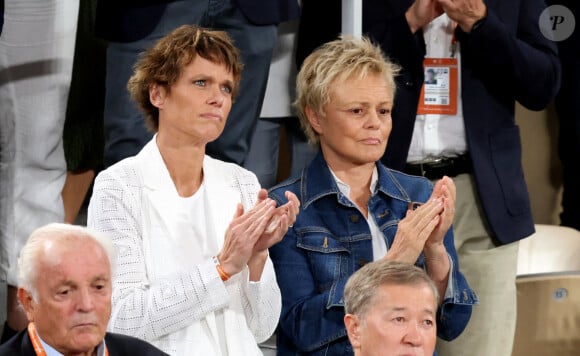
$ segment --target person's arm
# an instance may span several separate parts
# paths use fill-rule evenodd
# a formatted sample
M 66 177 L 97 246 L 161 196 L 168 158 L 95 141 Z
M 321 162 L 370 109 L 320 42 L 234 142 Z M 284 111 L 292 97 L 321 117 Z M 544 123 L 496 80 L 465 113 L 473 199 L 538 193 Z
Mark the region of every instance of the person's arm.
M 244 314 L 249 328 L 258 343 L 265 341 L 272 335 L 277 327 L 282 306 L 281 297 L 272 262 L 269 257 L 267 249 L 263 252 L 254 254 L 248 262 L 248 267 L 243 273 L 246 282 L 227 288 L 240 288 L 235 293 L 241 295 Z M 259 200 L 260 185 L 255 175 L 236 167 L 233 172 L 236 184 L 235 189 L 241 192 L 241 199 L 246 209 L 250 209 Z
M 399 226 L 392 247 L 399 244 L 398 239 L 407 235 L 414 236 L 413 240 L 424 241 L 421 255 L 417 254 L 415 258 L 411 263 L 415 263 L 425 269 L 427 273 L 436 284 L 440 297 L 440 304 L 437 315 L 437 335 L 444 340 L 451 340 L 457 337 L 466 327 L 472 313 L 472 305 L 477 303 L 477 298 L 461 273 L 454 241 L 452 223 L 454 215 L 456 195 L 456 189 L 452 180 L 445 176 L 432 187 L 430 183 L 423 196 L 416 196 L 414 201 L 428 201 L 415 210 L 408 211 L 407 216 L 399 222 Z M 425 217 L 430 217 L 430 213 L 423 211 L 437 198 L 443 202 L 441 208 L 435 211 L 440 217 L 435 227 L 427 230 L 428 237 L 422 237 L 424 233 L 416 229 L 424 223 L 418 217 L 425 212 Z M 407 230 L 406 234 L 401 234 L 400 229 Z M 406 249 L 411 250 L 410 245 L 406 244 Z
M 261 278 L 259 282 L 254 282 L 248 281 L 242 285 L 240 293 L 242 297 L 245 318 L 249 328 L 258 343 L 266 341 L 274 332 L 278 324 L 282 306 L 280 290 L 277 283 L 272 261 L 267 257 L 266 261 L 263 267 Z
M 270 200 L 262 200 L 257 203 L 254 208 L 244 214 L 241 204 L 238 205 L 238 210 L 235 217 L 227 229 L 223 247 L 217 257 L 220 262 L 221 270 L 229 277 L 225 282 L 229 295 L 234 299 L 240 299 L 248 327 L 258 342 L 264 341 L 274 332 L 281 307 L 280 295 L 267 254 L 260 253 L 250 259 L 256 241 L 260 238 L 261 233 L 266 228 L 274 210 L 274 202 Z
M 404 86 L 409 82 L 413 82 L 420 86 L 423 80 L 422 62 L 426 52 L 422 29 L 418 23 L 416 24 L 410 19 L 409 12 L 414 3 L 413 1 L 395 0 L 367 0 L 363 9 L 363 32 L 380 45 L 385 54 L 394 62 L 398 64 L 402 67 L 403 71 L 402 75 L 398 77 L 398 84 Z
M 478 304 L 478 300 L 476 295 L 461 272 L 456 250 L 455 251 L 453 231 L 451 227 L 445 236 L 444 241 L 445 248 L 447 252 L 450 267 L 448 279 L 450 285 L 448 285 L 445 294 L 441 295 L 442 302 L 439 307 L 437 314 L 437 334 L 441 339 L 449 341 L 454 339 L 460 335 L 467 325 L 471 316 L 473 305 Z M 425 269 L 429 270 L 428 265 Z
M 501 19 L 492 6 L 488 6 L 485 20 L 474 30 L 467 33 L 458 26 L 456 34 L 461 46 L 462 60 L 465 66 L 473 68 L 474 74 L 486 84 L 512 97 L 526 107 L 532 110 L 540 110 L 546 107 L 553 99 L 559 89 L 561 70 L 555 43 L 547 39 L 540 31 L 540 16 L 545 6 L 543 1 L 536 0 L 518 1 L 519 8 L 504 9 Z
M 426 241 L 423 251 L 423 257 L 426 271 L 437 287 L 440 295 L 440 306 L 438 310 L 437 319 L 438 326 L 437 331 L 440 338 L 448 341 L 457 337 L 466 327 L 471 315 L 472 307 L 477 301 L 475 294 L 469 287 L 461 272 L 454 243 L 452 224 L 455 213 L 456 189 L 454 182 L 448 177 L 442 177 L 434 186 L 429 199 L 439 198 L 443 200 L 443 210 L 440 215 L 440 222 Z
M 228 305 L 230 296 L 216 269 L 214 262 L 210 258 L 190 271 L 184 271 L 169 278 L 153 283 L 148 278 L 146 266 L 147 262 L 143 247 L 142 236 L 143 225 L 141 221 L 141 194 L 138 181 L 134 172 L 129 170 L 102 171 L 96 179 L 88 210 L 88 226 L 109 235 L 116 247 L 117 254 L 112 301 L 113 308 L 108 330 L 134 336 L 149 341 L 153 340 L 181 329 L 204 317 L 208 313 L 221 309 Z
M 268 223 L 268 225 L 253 247 L 253 252 L 247 263 L 250 271 L 250 281 L 259 281 L 268 256 L 268 248 L 277 243 L 283 238 L 289 227 L 295 222 L 299 209 L 300 203 L 297 197 L 291 192 L 285 192 L 288 202 L 277 206 L 272 217 Z M 257 202 L 260 203 L 268 198 L 268 192 L 264 189 L 260 189 L 257 195 Z
M 451 228 L 455 214 L 456 190 L 455 184 L 451 178 L 445 176 L 434 185 L 430 200 L 437 198 L 442 199 L 443 209 L 440 215 L 440 221 L 428 238 L 423 249 L 428 274 L 435 283 L 439 290 L 439 294 L 443 299 L 449 282 L 451 265 L 446 247 L 444 241 L 446 235 Z

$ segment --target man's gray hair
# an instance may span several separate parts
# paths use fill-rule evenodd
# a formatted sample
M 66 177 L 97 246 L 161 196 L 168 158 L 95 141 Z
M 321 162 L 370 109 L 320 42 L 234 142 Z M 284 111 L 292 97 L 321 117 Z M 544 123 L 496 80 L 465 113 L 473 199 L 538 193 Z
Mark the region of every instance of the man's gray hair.
M 369 263 L 364 266 L 352 275 L 347 281 L 344 292 L 344 304 L 346 313 L 356 315 L 362 318 L 373 304 L 379 287 L 383 285 L 399 285 L 414 286 L 425 285 L 429 286 L 433 293 L 436 303 L 439 299 L 437 288 L 434 283 L 425 271 L 416 266 L 406 263 L 381 259 L 381 260 Z
M 92 240 L 102 247 L 108 258 L 110 266 L 111 275 L 114 275 L 114 269 L 116 257 L 115 248 L 110 238 L 101 233 L 82 226 L 59 223 L 52 223 L 41 227 L 32 232 L 26 243 L 21 250 L 18 260 L 18 285 L 29 292 L 36 301 L 38 296 L 35 284 L 36 278 L 39 272 L 37 267 L 39 258 L 47 243 L 52 242 L 56 243 L 61 242 L 66 243 L 66 240 L 71 238 Z

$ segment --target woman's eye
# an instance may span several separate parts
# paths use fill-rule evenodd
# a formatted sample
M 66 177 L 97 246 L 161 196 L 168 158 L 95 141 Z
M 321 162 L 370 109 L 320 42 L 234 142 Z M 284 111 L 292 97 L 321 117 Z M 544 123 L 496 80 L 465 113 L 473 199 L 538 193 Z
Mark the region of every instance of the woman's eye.
M 222 89 L 225 93 L 230 94 L 232 94 L 233 90 L 230 86 L 226 85 L 227 86 L 223 86 Z
M 195 80 L 193 83 L 198 86 L 205 86 L 206 82 L 206 81 L 201 79 L 199 80 Z
M 379 112 L 380 115 L 387 115 L 391 112 L 390 109 L 380 109 Z
M 351 110 L 351 112 L 358 115 L 364 112 L 364 110 L 360 108 L 355 108 Z

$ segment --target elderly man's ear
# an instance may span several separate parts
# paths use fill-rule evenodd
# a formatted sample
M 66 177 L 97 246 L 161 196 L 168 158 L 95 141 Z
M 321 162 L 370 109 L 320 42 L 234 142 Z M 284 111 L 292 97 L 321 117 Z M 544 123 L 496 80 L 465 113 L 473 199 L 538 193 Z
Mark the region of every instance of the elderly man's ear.
M 360 348 L 360 321 L 357 315 L 350 314 L 346 314 L 344 318 L 344 323 L 346 327 L 349 339 L 351 344 L 354 349 Z
M 18 299 L 24 310 L 29 321 L 34 321 L 33 318 L 35 305 L 34 300 L 31 293 L 22 288 L 18 288 L 17 294 L 18 298 Z

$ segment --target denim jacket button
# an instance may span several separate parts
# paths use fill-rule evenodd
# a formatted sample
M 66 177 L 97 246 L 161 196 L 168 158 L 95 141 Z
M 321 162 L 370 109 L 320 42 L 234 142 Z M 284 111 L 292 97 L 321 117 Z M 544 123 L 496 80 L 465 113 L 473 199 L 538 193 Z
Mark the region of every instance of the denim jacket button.
M 368 263 L 369 262 L 363 259 L 359 259 L 358 262 L 359 267 L 363 267 L 364 265 Z
M 355 223 L 359 222 L 360 218 L 359 215 L 353 214 L 355 215 L 350 215 L 350 217 L 349 217 L 351 222 Z

